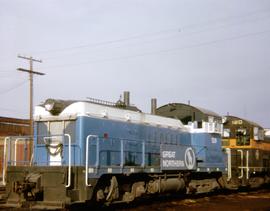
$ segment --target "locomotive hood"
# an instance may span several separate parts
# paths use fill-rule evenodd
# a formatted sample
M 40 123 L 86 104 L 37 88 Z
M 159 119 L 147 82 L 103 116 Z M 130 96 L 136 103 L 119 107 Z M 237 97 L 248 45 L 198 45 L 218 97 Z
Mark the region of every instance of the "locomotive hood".
M 116 105 L 109 105 L 102 103 L 97 103 L 89 101 L 62 100 L 61 100 L 48 99 L 40 105 L 35 107 L 35 113 L 34 115 L 36 120 L 49 119 L 63 118 L 70 117 L 76 118 L 79 116 L 89 116 L 97 118 L 102 118 L 119 121 L 131 122 L 139 124 L 146 124 L 168 128 L 169 127 L 177 129 L 181 129 L 188 130 L 184 126 L 180 120 L 171 118 L 163 117 L 155 115 L 149 114 L 144 113 L 139 110 L 136 111 L 123 108 Z

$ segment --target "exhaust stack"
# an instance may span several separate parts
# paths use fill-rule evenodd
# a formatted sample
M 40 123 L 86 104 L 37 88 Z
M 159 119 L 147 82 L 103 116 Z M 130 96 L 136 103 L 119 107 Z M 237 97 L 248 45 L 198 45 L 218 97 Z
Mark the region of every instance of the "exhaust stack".
M 151 114 L 155 115 L 156 114 L 157 104 L 157 99 L 156 98 L 152 98 L 151 101 Z
M 124 102 L 126 106 L 130 106 L 130 92 L 128 91 L 124 91 Z

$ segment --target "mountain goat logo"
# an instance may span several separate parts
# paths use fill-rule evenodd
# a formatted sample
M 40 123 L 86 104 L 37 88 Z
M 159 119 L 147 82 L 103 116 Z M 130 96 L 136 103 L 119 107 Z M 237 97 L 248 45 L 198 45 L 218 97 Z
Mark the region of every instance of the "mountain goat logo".
M 189 169 L 193 169 L 195 165 L 195 155 L 194 150 L 190 147 L 186 149 L 185 154 L 185 164 L 188 170 Z

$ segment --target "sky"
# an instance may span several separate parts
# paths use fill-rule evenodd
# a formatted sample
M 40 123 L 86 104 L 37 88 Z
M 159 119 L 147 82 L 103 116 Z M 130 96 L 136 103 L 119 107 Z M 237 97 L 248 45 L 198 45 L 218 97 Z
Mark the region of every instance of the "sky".
M 47 98 L 85 100 L 90 97 L 114 102 L 118 100 L 124 91 L 130 91 L 131 102 L 145 112 L 150 112 L 150 98 L 157 98 L 158 106 L 173 102 L 188 103 L 211 110 L 221 115 L 229 114 L 250 120 L 270 129 L 270 90 L 269 86 L 270 76 L 270 0 L 262 0 L 126 0 L 0 0 L 0 112 L 0 116 L 23 118 L 29 118 L 29 82 L 27 73 L 17 71 L 17 68 L 29 69 L 29 61 L 16 57 L 20 55 L 40 59 L 42 63 L 34 62 L 34 71 L 42 72 L 47 75 L 34 77 L 34 105 L 44 102 Z

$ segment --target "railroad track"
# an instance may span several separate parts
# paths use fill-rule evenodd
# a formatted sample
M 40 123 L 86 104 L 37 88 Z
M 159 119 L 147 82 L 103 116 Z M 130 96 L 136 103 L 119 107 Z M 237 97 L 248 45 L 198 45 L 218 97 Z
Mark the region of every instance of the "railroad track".
M 220 193 L 203 194 L 192 196 L 188 196 L 182 197 L 178 196 L 166 197 L 159 197 L 150 201 L 143 202 L 139 202 L 136 204 L 130 205 L 127 207 L 118 207 L 113 210 L 118 211 L 150 211 L 154 210 L 171 211 L 181 210 L 182 211 L 206 211 L 210 210 L 225 211 L 237 211 L 241 210 L 258 211 L 256 210 L 265 211 L 270 211 L 270 189 L 268 188 L 266 189 L 260 189 L 249 191 L 239 191 L 241 192 L 234 191 L 218 192 Z
M 110 206 L 96 207 L 74 206 L 68 209 L 59 209 L 56 211 L 96 211 L 94 210 L 101 211 L 146 211 L 144 210 L 150 211 L 154 210 L 171 211 L 177 210 L 186 211 L 205 211 L 212 210 L 225 211 L 244 210 L 255 211 L 259 210 L 264 211 L 270 211 L 270 188 L 266 188 L 264 189 L 260 189 L 248 191 L 227 191 L 195 195 L 186 196 L 180 195 L 168 195 L 153 197 L 146 198 L 133 202 L 129 204 L 114 204 Z M 35 209 L 24 208 L 0 208 L 0 210 L 11 211 L 39 211 Z

